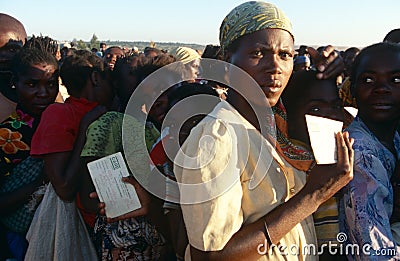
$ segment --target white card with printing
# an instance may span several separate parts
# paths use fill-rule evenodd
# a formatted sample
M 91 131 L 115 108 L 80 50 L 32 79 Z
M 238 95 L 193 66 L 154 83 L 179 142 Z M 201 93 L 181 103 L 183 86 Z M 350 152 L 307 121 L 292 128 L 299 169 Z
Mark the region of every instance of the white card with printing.
M 333 164 L 337 162 L 337 148 L 336 144 L 335 133 L 342 131 L 343 122 L 329 119 L 323 117 L 319 117 L 310 115 L 305 115 L 312 149 L 317 164 Z
M 105 203 L 106 216 L 110 218 L 118 217 L 119 216 L 132 211 L 141 207 L 141 205 L 138 197 L 136 191 L 133 186 L 122 181 L 122 177 L 128 177 L 129 173 L 121 152 L 119 152 L 91 162 L 87 164 L 89 172 L 99 197 L 100 201 Z

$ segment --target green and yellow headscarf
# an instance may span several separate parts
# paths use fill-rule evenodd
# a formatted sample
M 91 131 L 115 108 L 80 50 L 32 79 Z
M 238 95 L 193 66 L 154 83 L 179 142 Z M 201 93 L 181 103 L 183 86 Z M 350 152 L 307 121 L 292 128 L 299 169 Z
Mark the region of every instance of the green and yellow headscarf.
M 233 9 L 225 18 L 222 23 L 220 29 L 220 34 L 219 38 L 221 47 L 223 51 L 234 41 L 240 37 L 266 28 L 279 29 L 285 30 L 289 32 L 293 38 L 292 26 L 290 21 L 282 11 L 274 5 L 266 2 L 256 1 L 250 1 L 242 4 Z

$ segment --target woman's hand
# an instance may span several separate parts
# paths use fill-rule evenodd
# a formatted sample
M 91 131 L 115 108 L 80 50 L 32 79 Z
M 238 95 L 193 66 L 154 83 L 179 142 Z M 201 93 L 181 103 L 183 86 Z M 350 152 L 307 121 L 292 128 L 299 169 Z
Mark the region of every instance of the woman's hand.
M 135 189 L 141 204 L 141 208 L 135 210 L 117 217 L 113 218 L 107 218 L 107 222 L 112 223 L 110 222 L 115 222 L 121 220 L 147 215 L 149 213 L 151 200 L 150 201 L 150 196 L 148 192 L 132 177 L 126 177 L 122 178 L 122 180 L 127 183 L 131 184 Z M 104 202 L 100 202 L 98 205 L 99 213 L 101 215 L 106 215 L 106 207 Z M 89 196 L 91 198 L 98 198 L 98 196 L 96 192 L 92 192 Z
M 307 50 L 313 62 L 313 66 L 318 70 L 317 78 L 322 79 L 326 79 L 331 77 L 335 77 L 341 74 L 344 70 L 344 63 L 342 58 L 336 50 L 330 44 L 324 48 L 324 50 L 320 53 L 315 49 L 311 47 L 307 47 Z
M 353 179 L 353 172 L 354 152 L 352 147 L 354 140 L 350 138 L 347 132 L 342 133 L 340 132 L 336 134 L 337 154 L 338 160 L 336 164 L 324 165 L 316 165 L 311 171 L 306 184 L 304 188 L 306 192 L 310 193 L 318 204 L 318 206 L 330 198 Z

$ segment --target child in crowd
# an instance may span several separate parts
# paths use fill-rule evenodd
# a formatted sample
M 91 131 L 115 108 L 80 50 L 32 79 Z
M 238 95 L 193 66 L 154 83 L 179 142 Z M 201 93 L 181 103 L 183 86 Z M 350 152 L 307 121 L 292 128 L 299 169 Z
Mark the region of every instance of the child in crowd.
M 123 256 L 128 259 L 161 260 L 167 259 L 169 243 L 167 231 L 161 207 L 154 207 L 156 199 L 143 189 L 142 185 L 150 183 L 150 164 L 148 152 L 160 134 L 156 136 L 152 124 L 147 123 L 146 114 L 142 110 L 142 105 L 148 101 L 141 96 L 139 100 L 132 101 L 131 106 L 127 109 L 129 99 L 141 81 L 153 72 L 175 61 L 170 55 L 161 54 L 157 57 L 149 58 L 142 56 L 127 57 L 117 60 L 113 72 L 113 80 L 118 97 L 121 102 L 120 111 L 124 112 L 109 111 L 88 127 L 86 142 L 81 154 L 83 163 L 118 152 L 123 152 L 125 158 L 131 171 L 135 176 L 130 177 L 127 181 L 134 185 L 141 201 L 142 208 L 111 220 L 101 216 L 97 217 L 94 233 L 97 240 L 96 244 L 101 260 L 118 260 Z M 87 210 L 97 212 L 97 200 L 87 198 L 90 192 L 94 191 L 94 186 L 90 178 L 84 163 L 81 168 L 85 169 L 84 188 L 80 193 Z M 146 104 L 148 108 L 153 109 L 152 104 Z M 123 143 L 130 144 L 124 148 Z M 139 184 L 136 180 L 140 175 Z
M 179 190 L 173 170 L 173 159 L 177 152 L 173 148 L 179 148 L 186 139 L 189 134 L 191 129 L 201 121 L 209 111 L 204 111 L 205 105 L 212 109 L 219 100 L 217 91 L 212 87 L 206 84 L 192 83 L 184 83 L 176 88 L 172 88 L 168 95 L 168 109 L 166 113 L 169 113 L 174 106 L 186 98 L 192 99 L 191 102 L 186 102 L 179 105 L 178 110 L 173 111 L 166 120 L 162 133 L 166 134 L 154 146 L 150 154 L 154 168 L 153 171 L 159 170 L 166 177 L 165 182 L 166 186 L 165 201 L 163 205 L 165 216 L 167 219 L 170 238 L 177 260 L 183 260 L 184 254 L 188 241 L 179 202 Z M 208 95 L 213 97 L 207 99 L 207 106 L 203 102 L 198 103 L 199 99 L 197 95 Z M 201 110 L 202 114 L 198 114 Z
M 341 204 L 341 223 L 342 229 L 347 235 L 350 244 L 356 244 L 361 247 L 368 244 L 370 254 L 360 250 L 360 255 L 353 255 L 347 252 L 349 259 L 364 260 L 387 260 L 400 258 L 400 247 L 395 241 L 391 227 L 390 221 L 393 211 L 393 189 L 391 183 L 391 179 L 394 174 L 400 154 L 400 135 L 395 131 L 400 118 L 400 45 L 384 42 L 363 48 L 354 61 L 350 78 L 351 82 L 351 92 L 357 103 L 358 109 L 357 117 L 347 129 L 350 135 L 354 140 L 354 179 L 346 186 Z
M 315 160 L 312 151 L 305 118 L 305 114 L 328 118 L 339 121 L 344 121 L 344 112 L 342 102 L 340 98 L 336 84 L 336 79 L 332 78 L 321 80 L 316 78 L 316 71 L 312 70 L 308 71 L 303 71 L 295 72 L 292 76 L 282 96 L 283 101 L 286 106 L 288 125 L 288 131 L 291 142 L 297 147 L 298 152 L 302 152 L 303 158 L 308 159 Z M 337 194 L 322 204 L 313 215 L 317 238 L 320 251 L 324 251 L 320 257 L 321 260 L 346 260 L 344 256 L 340 256 L 338 251 L 336 256 L 331 256 L 327 248 L 321 248 L 323 245 L 328 246 L 329 242 L 334 244 L 338 244 L 336 237 L 339 232 L 339 222 L 338 203 L 339 197 Z
M 79 158 L 85 139 L 85 133 L 88 125 L 105 111 L 104 107 L 95 107 L 100 104 L 107 107 L 111 106 L 114 95 L 110 77 L 101 58 L 90 52 L 81 50 L 76 52 L 65 59 L 60 70 L 61 78 L 71 96 L 62 104 L 54 104 L 48 107 L 43 114 L 39 126 L 32 139 L 31 156 L 44 159 L 44 173 L 51 182 L 50 186 L 55 190 L 47 188 L 45 198 L 48 192 L 53 196 L 54 190 L 59 198 L 57 205 L 47 209 L 42 200 L 43 208 L 39 208 L 35 215 L 37 224 L 46 224 L 46 218 L 53 221 L 52 227 L 43 231 L 37 231 L 39 226 L 31 227 L 27 237 L 29 242 L 27 256 L 34 260 L 42 255 L 46 256 L 54 254 L 53 258 L 66 258 L 70 255 L 77 255 L 81 253 L 73 253 L 77 242 L 67 244 L 63 237 L 67 237 L 72 241 L 75 232 L 81 236 L 82 232 L 87 234 L 85 227 L 80 227 L 75 231 L 68 227 L 78 223 L 61 224 L 61 222 L 73 222 L 77 216 L 74 205 L 66 204 L 74 201 L 81 184 L 82 176 L 79 172 Z M 72 214 L 64 220 L 59 215 L 54 213 L 46 215 L 47 211 L 51 211 L 60 205 L 69 211 L 66 215 Z M 82 211 L 82 215 L 88 225 L 93 224 L 93 218 L 83 211 L 78 198 L 77 204 Z M 44 248 L 40 246 L 44 241 L 53 240 L 53 242 L 48 242 L 49 248 Z M 60 235 L 61 228 L 67 226 L 65 235 Z M 83 247 L 84 242 L 79 242 L 79 247 Z M 94 248 L 89 244 L 88 249 Z

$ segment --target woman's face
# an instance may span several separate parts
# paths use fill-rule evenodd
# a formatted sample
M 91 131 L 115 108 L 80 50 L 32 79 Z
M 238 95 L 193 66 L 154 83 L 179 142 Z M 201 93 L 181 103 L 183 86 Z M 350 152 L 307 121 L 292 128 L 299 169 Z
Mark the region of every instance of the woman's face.
M 384 52 L 374 53 L 370 52 L 363 57 L 357 69 L 357 72 L 355 86 L 355 94 L 360 116 L 365 122 L 372 123 L 381 123 L 396 122 L 400 117 L 400 53 L 395 53 L 392 51 L 382 51 Z
M 39 117 L 48 106 L 54 102 L 59 90 L 58 79 L 59 73 L 57 68 L 53 65 L 44 63 L 42 64 L 33 65 L 26 70 L 25 73 L 20 74 L 14 83 L 16 88 L 18 98 L 18 102 L 28 113 Z
M 188 77 L 193 80 L 197 79 L 199 77 L 200 71 L 200 59 L 195 59 L 187 64 L 186 69 L 188 73 Z
M 339 96 L 336 84 L 333 80 L 315 80 L 306 88 L 306 92 L 303 92 L 297 106 L 291 110 L 288 109 L 288 121 L 289 135 L 290 137 L 301 141 L 310 144 L 305 115 L 307 114 L 331 119 L 344 122 L 344 114 L 342 102 Z
M 270 106 L 274 106 L 278 101 L 282 93 L 288 82 L 293 69 L 294 43 L 292 36 L 286 31 L 279 29 L 265 29 L 243 36 L 240 40 L 237 50 L 232 53 L 228 53 L 228 61 L 239 67 L 248 73 L 258 84 L 267 98 Z
M 160 96 L 159 96 L 151 107 L 149 111 L 149 116 L 151 117 L 159 123 L 162 124 L 163 121 L 167 112 L 169 103 L 168 102 L 168 98 L 166 92 L 165 92 Z
M 104 60 L 106 64 L 109 68 L 113 69 L 116 61 L 117 59 L 125 56 L 125 54 L 123 50 L 119 48 L 111 47 L 113 48 L 109 48 L 104 57 Z

